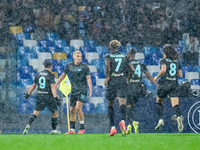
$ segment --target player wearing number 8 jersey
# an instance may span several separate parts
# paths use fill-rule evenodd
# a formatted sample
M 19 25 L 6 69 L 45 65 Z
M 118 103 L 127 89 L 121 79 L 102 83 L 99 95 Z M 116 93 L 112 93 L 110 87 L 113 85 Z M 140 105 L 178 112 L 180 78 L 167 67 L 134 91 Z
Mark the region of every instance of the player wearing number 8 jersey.
M 171 100 L 171 104 L 174 110 L 177 117 L 178 129 L 180 133 L 183 129 L 183 127 L 181 115 L 181 110 L 179 104 L 179 97 L 178 99 L 179 94 L 179 90 L 178 77 L 182 77 L 182 72 L 180 63 L 179 58 L 178 52 L 176 51 L 172 45 L 168 44 L 166 44 L 163 48 L 163 52 L 165 56 L 165 58 L 161 59 L 160 62 L 160 66 L 161 70 L 158 75 L 154 79 L 156 82 L 160 76 L 161 78 L 159 82 L 159 86 L 157 90 L 157 101 L 156 106 L 159 118 L 159 121 L 156 127 L 155 126 L 155 130 L 159 130 L 164 124 L 163 117 L 163 105 L 162 103 L 164 98 L 168 96 L 167 95 L 169 96 Z
M 61 104 L 60 100 L 57 97 L 57 95 L 55 85 L 55 78 L 53 73 L 52 72 L 52 62 L 50 61 L 46 61 L 43 63 L 45 69 L 37 74 L 34 80 L 34 82 L 28 92 L 29 93 L 25 93 L 24 97 L 27 99 L 37 86 L 37 90 L 36 103 L 35 109 L 33 113 L 29 118 L 28 124 L 25 128 L 23 134 L 28 134 L 28 131 L 31 125 L 36 118 L 40 113 L 40 111 L 44 110 L 46 106 L 51 111 L 52 115 L 51 121 L 52 123 L 52 129 L 51 134 L 61 134 L 60 131 L 56 130 L 58 114 L 58 110 L 57 105 L 60 106 Z
M 113 109 L 114 100 L 117 99 L 119 103 L 120 107 L 121 117 L 121 122 L 119 123 L 122 133 L 123 136 L 127 135 L 126 134 L 125 120 L 126 118 L 126 104 L 127 88 L 126 79 L 129 65 L 125 56 L 125 55 L 118 52 L 120 47 L 120 42 L 116 40 L 112 40 L 109 44 L 109 48 L 110 54 L 107 54 L 104 59 L 105 59 L 106 77 L 105 83 L 107 94 L 106 92 L 106 97 L 108 101 L 108 116 L 110 120 L 110 124 L 111 128 L 109 136 L 113 136 L 117 132 L 115 128 L 114 117 L 114 107 Z M 135 70 L 132 67 L 133 71 Z

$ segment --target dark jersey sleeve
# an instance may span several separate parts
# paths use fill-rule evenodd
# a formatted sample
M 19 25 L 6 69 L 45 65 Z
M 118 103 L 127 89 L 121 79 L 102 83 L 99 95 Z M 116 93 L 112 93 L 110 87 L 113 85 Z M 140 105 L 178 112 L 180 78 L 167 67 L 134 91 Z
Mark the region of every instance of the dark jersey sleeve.
M 86 65 L 85 68 L 86 76 L 90 75 L 90 70 L 88 65 Z
M 67 74 L 68 74 L 69 70 L 70 64 L 67 64 L 64 70 L 64 73 Z
M 50 80 L 50 84 L 55 84 L 56 82 L 55 83 L 55 78 L 54 74 L 51 74 Z
M 37 73 L 34 79 L 34 82 L 37 86 L 38 83 L 38 79 L 39 73 Z
M 104 60 L 110 60 L 110 55 L 108 53 L 104 58 Z
M 166 64 L 166 61 L 164 59 L 160 59 L 159 63 L 160 65 L 160 69 L 162 65 Z
M 183 69 L 182 68 L 179 60 L 178 62 L 178 66 L 177 64 L 178 70 L 179 70 Z

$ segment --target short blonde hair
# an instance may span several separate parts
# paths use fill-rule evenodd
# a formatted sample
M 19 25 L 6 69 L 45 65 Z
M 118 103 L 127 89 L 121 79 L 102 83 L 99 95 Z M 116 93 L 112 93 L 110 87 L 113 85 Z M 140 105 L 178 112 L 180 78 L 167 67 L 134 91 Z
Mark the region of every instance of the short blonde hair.
M 78 50 L 77 50 L 73 52 L 73 56 L 76 54 L 82 54 L 82 52 Z
M 121 45 L 121 43 L 117 40 L 112 40 L 111 42 L 110 40 L 109 46 L 114 49 L 116 49 L 120 47 Z

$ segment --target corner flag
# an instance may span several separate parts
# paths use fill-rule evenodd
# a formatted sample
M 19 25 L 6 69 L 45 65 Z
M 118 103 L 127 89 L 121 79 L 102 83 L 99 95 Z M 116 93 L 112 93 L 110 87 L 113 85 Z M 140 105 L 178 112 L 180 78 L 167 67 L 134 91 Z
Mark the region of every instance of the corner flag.
M 67 75 L 66 76 L 62 81 L 60 85 L 59 89 L 67 98 L 68 96 L 68 95 L 71 91 L 71 84 L 69 79 Z
M 68 99 L 68 95 L 71 91 L 71 84 L 69 79 L 67 75 L 66 76 L 62 81 L 60 85 L 59 90 L 66 96 L 66 100 L 67 112 L 68 128 L 68 132 L 70 130 L 70 126 L 69 113 L 69 106 Z

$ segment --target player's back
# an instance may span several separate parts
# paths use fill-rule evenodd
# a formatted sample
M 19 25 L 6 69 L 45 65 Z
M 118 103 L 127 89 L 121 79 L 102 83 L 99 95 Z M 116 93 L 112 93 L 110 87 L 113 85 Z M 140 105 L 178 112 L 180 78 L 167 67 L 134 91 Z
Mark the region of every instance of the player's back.
M 165 74 L 161 77 L 161 81 L 160 82 L 164 81 L 168 81 L 177 82 L 178 76 L 178 71 L 182 69 L 181 68 L 180 61 L 178 60 L 173 60 L 166 58 L 164 58 L 160 60 L 160 65 L 161 67 L 164 63 L 166 66 L 166 70 Z
M 114 84 L 124 83 L 126 82 L 126 78 L 128 69 L 128 63 L 126 58 L 125 55 L 118 52 L 117 52 L 113 54 L 109 54 L 105 56 L 105 60 L 106 59 L 110 60 L 110 82 L 112 82 Z
M 135 60 L 132 60 L 128 63 L 131 64 L 132 64 L 135 69 L 134 73 L 131 78 L 131 80 L 130 78 L 131 82 L 141 82 L 142 80 L 142 73 L 148 71 L 145 65 L 139 61 L 134 59 Z
M 51 84 L 55 84 L 54 75 L 54 74 L 47 70 L 44 70 L 40 72 L 36 75 L 34 82 L 37 86 L 37 94 L 45 95 L 49 94 L 47 95 L 52 95 L 51 88 Z

